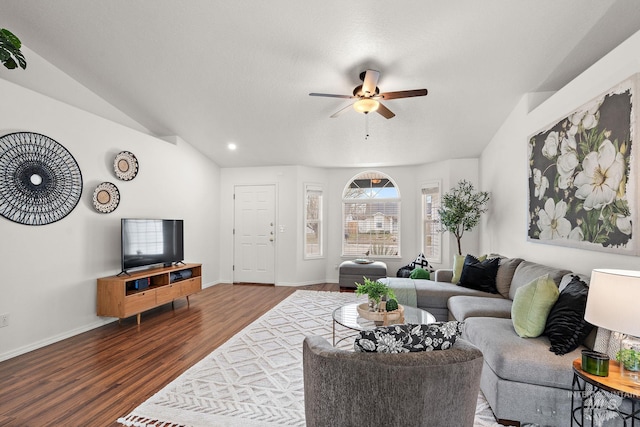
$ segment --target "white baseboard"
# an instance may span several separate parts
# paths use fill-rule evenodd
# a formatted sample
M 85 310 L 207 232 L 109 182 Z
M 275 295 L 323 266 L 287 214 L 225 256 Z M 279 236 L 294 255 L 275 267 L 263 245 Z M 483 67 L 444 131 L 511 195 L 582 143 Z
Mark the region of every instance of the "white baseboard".
M 27 345 L 4 353 L 0 354 L 0 362 L 38 349 L 63 340 L 80 334 L 116 321 L 116 318 L 104 318 L 88 324 L 65 332 Z

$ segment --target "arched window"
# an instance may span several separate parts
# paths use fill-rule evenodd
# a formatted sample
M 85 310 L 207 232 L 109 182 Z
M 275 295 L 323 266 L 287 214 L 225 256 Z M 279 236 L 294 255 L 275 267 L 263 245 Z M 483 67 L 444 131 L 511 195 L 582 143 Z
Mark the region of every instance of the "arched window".
M 356 175 L 346 186 L 343 193 L 343 220 L 342 255 L 358 257 L 400 257 L 400 194 L 398 188 L 390 177 L 383 173 L 375 171 L 368 171 Z

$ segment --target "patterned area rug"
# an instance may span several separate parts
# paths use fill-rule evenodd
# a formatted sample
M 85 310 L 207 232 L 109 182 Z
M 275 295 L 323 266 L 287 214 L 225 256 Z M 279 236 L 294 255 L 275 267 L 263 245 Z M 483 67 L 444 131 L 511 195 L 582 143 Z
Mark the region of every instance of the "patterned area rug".
M 332 311 L 340 305 L 366 301 L 352 293 L 345 293 L 298 290 L 181 375 L 125 417 L 116 420 L 122 425 L 139 427 L 178 426 L 204 427 L 219 426 L 236 427 L 305 426 L 302 361 L 302 342 L 306 335 L 319 335 L 332 342 Z M 474 427 L 492 427 L 499 426 L 482 394 L 479 394 Z M 339 339 L 354 332 L 338 326 L 336 332 Z M 353 346 L 353 340 L 346 339 L 340 345 L 345 349 Z

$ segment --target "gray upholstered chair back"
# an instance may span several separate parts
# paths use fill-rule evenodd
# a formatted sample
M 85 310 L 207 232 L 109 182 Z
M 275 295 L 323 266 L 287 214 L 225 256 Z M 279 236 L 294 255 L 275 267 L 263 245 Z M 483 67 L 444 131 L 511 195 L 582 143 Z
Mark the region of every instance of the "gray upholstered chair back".
M 308 427 L 331 426 L 349 427 L 362 426 L 425 426 L 460 427 L 473 426 L 479 388 L 483 357 L 480 350 L 465 340 L 459 338 L 451 349 L 440 351 L 394 354 L 350 352 L 333 348 L 323 337 L 306 337 L 303 344 L 304 389 L 306 423 Z

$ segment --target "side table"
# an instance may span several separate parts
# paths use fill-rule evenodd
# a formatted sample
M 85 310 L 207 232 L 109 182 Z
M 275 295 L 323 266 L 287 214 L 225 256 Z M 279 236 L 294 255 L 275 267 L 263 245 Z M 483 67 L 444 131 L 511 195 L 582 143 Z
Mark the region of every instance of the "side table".
M 577 425 L 580 426 L 585 426 L 585 411 L 587 411 L 591 417 L 591 426 L 594 426 L 594 413 L 598 410 L 616 412 L 623 421 L 625 426 L 636 426 L 636 420 L 640 424 L 640 385 L 627 378 L 621 376 L 620 364 L 612 359 L 609 363 L 609 375 L 605 377 L 598 376 L 590 374 L 582 370 L 581 363 L 581 357 L 573 361 L 573 371 L 571 417 L 571 426 Z M 588 406 L 584 404 L 599 390 L 607 391 L 629 400 L 631 404 L 631 408 L 630 412 L 623 412 L 621 408 L 597 408 L 592 404 Z M 587 384 L 591 385 L 594 389 L 588 390 Z M 577 401 L 580 405 L 575 405 Z

